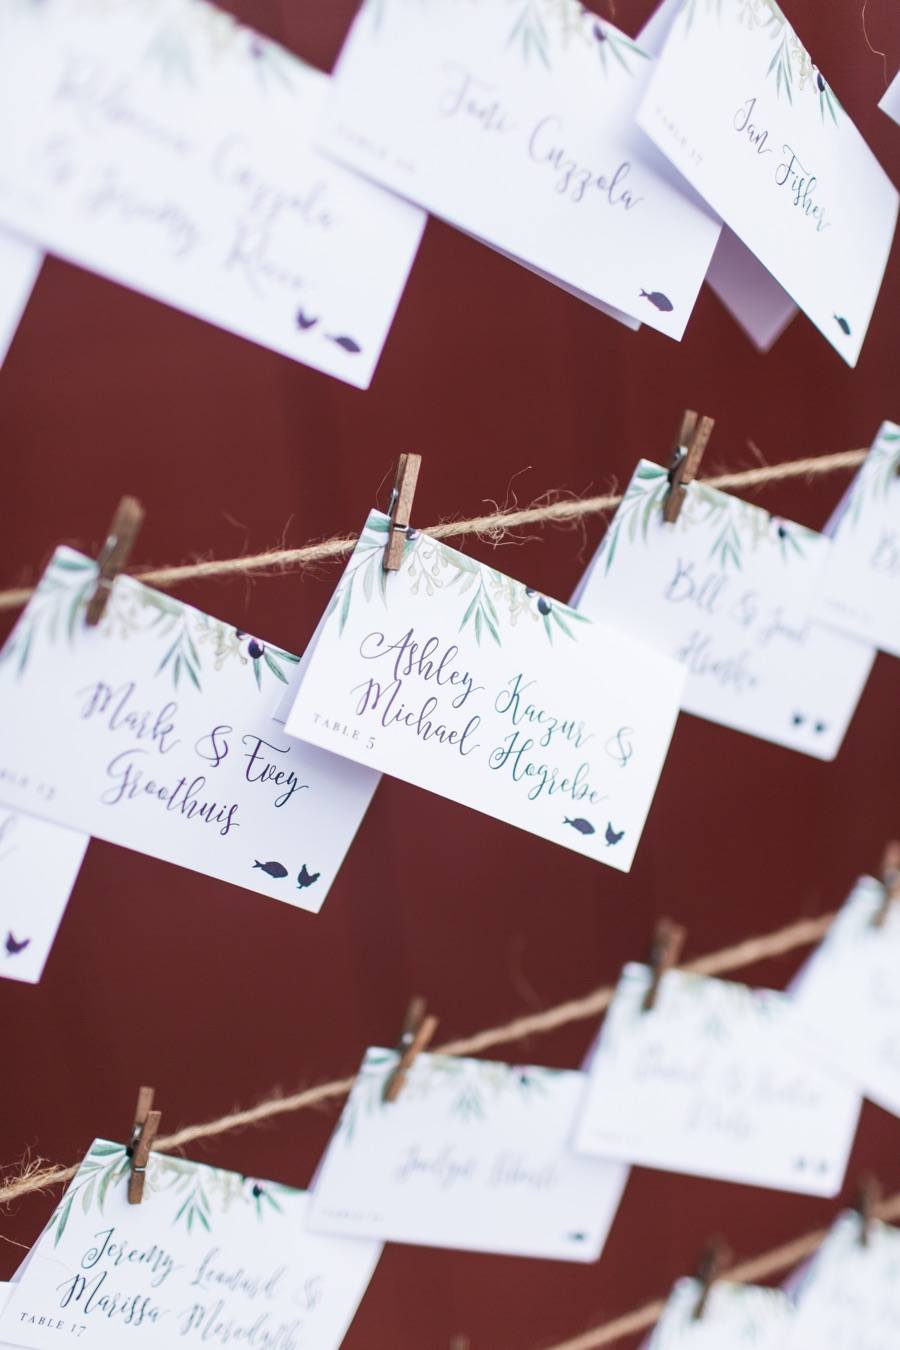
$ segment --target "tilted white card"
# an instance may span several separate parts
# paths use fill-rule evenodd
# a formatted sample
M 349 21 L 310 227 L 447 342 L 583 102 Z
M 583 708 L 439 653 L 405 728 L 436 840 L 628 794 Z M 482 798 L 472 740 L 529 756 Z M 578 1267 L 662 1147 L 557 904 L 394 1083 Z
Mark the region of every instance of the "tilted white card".
M 89 840 L 88 835 L 0 805 L 0 977 L 31 983 L 39 981 L 80 868 Z
M 301 665 L 286 728 L 290 735 L 371 766 L 627 872 L 631 865 L 670 742 L 684 675 L 676 663 L 604 625 L 596 625 L 564 605 L 418 531 L 408 530 L 400 570 L 386 574 L 382 565 L 390 519 L 373 510 Z
M 825 623 L 868 642 L 896 656 L 900 656 L 900 424 L 885 422 L 827 531 L 833 542 L 820 583 L 817 614 Z
M 37 245 L 8 231 L 0 229 L 0 366 L 4 361 L 37 278 L 43 259 L 43 252 Z
M 282 1185 L 156 1153 L 151 1154 L 141 1204 L 127 1202 L 129 1163 L 124 1146 L 96 1139 L 13 1285 L 0 1321 L 0 1337 L 15 1345 L 43 1350 L 71 1344 L 117 1350 L 133 1342 L 152 1350 L 171 1350 L 174 1345 L 252 1347 L 256 1350 L 338 1350 L 382 1252 L 378 1242 L 314 1236 L 305 1229 L 308 1194 Z
M 585 297 L 601 301 L 676 338 L 682 335 L 718 237 L 720 222 L 676 177 L 633 122 L 653 62 L 634 41 L 572 0 L 541 6 L 526 0 L 477 0 L 367 0 L 352 28 L 336 68 L 319 142 L 333 156 Z
M 578 1158 L 570 1149 L 572 1126 L 586 1085 L 583 1073 L 427 1054 L 418 1055 L 395 1103 L 383 1101 L 384 1089 L 398 1058 L 394 1051 L 370 1047 L 313 1185 L 308 1222 L 310 1230 L 469 1250 L 587 1262 L 598 1258 L 620 1201 L 629 1170 L 620 1164 Z
M 861 877 L 818 948 L 803 967 L 791 993 L 796 1016 L 810 1040 L 810 1046 L 864 1094 L 885 1109 L 900 1117 L 900 984 L 896 975 L 900 966 L 900 913 L 896 904 L 890 906 L 880 927 L 873 924 L 885 898 L 882 884 L 870 877 Z
M 898 194 L 775 0 L 685 0 L 656 64 L 637 116 L 639 125 L 784 288 L 852 367 L 856 363 L 879 291 L 896 225 Z
M 321 906 L 377 785 L 377 773 L 291 740 L 274 717 L 299 658 L 124 575 L 116 579 L 104 618 L 96 629 L 85 626 L 84 607 L 96 584 L 97 563 L 70 549 L 59 548 L 0 654 L 0 803 L 316 912 Z
M 688 672 L 682 704 L 683 710 L 827 761 L 836 756 L 871 669 L 874 649 L 813 621 L 821 574 L 831 545 L 826 537 L 700 482 L 691 483 L 676 523 L 663 520 L 663 507 L 669 487 L 666 469 L 642 460 L 576 594 L 579 610 L 677 659 Z
M 312 137 L 329 80 L 204 0 L 43 0 L 40 5 L 4 0 L 0 4 L 0 221 L 40 241 L 49 251 L 351 384 L 368 387 L 419 244 L 425 214 L 324 159 L 312 148 Z
M 644 1344 L 643 1350 L 755 1350 L 785 1350 L 787 1336 L 793 1320 L 793 1304 L 783 1291 L 762 1286 L 741 1284 L 718 1279 L 711 1285 L 701 1318 L 695 1315 L 702 1290 L 699 1280 L 681 1279 L 673 1288 L 662 1315 L 653 1331 Z
M 860 1240 L 860 1223 L 857 1214 L 845 1213 L 838 1219 L 822 1246 L 807 1266 L 796 1292 L 797 1307 L 792 1331 L 785 1350 L 895 1350 L 900 1334 L 900 1230 L 876 1221 L 871 1226 L 865 1246 Z
M 880 101 L 878 106 L 897 123 L 900 124 L 900 73 L 897 74 Z
M 787 1032 L 791 1016 L 786 995 L 677 971 L 664 974 L 654 1008 L 645 1012 L 642 1005 L 653 974 L 648 966 L 630 964 L 624 969 L 591 1062 L 589 1085 L 574 1144 L 581 1152 L 667 1170 L 816 1195 L 834 1196 L 842 1184 L 861 1106 L 859 1095 L 840 1078 L 803 1056 L 802 1049 Z

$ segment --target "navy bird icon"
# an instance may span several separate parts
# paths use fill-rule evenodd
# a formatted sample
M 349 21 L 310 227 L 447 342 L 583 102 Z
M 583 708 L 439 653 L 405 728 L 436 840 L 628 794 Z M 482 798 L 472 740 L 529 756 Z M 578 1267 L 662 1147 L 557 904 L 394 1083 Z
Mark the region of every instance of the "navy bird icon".
M 318 880 L 321 874 L 318 872 L 310 874 L 305 863 L 301 867 L 297 877 L 297 884 L 299 889 L 304 889 L 310 886 Z

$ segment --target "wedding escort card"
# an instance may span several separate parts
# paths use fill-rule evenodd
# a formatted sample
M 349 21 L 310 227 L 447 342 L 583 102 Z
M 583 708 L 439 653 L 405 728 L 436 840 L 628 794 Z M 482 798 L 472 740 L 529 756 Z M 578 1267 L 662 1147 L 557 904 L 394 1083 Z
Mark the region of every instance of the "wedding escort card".
M 43 253 L 37 246 L 0 228 L 0 366 L 4 361 L 37 278 L 43 259 Z
M 822 1196 L 833 1196 L 841 1187 L 861 1105 L 859 1095 L 843 1081 L 803 1055 L 801 1045 L 789 1033 L 791 1016 L 786 995 L 677 971 L 664 974 L 653 1009 L 642 1008 L 653 975 L 649 967 L 630 963 L 624 970 L 600 1034 L 591 1065 L 589 1085 L 576 1133 L 575 1148 L 584 1153 L 667 1170 Z
M 865 461 L 826 530 L 833 542 L 821 580 L 817 614 L 823 621 L 895 655 L 900 657 L 900 425 L 885 421 Z
M 793 1319 L 793 1304 L 783 1291 L 762 1286 L 742 1284 L 718 1279 L 711 1284 L 702 1315 L 697 1318 L 696 1311 L 704 1288 L 697 1279 L 683 1279 L 676 1283 L 654 1330 L 644 1343 L 643 1350 L 738 1350 L 742 1347 L 750 1347 L 754 1350 L 786 1350 L 787 1338 Z
M 666 468 L 642 459 L 575 597 L 579 610 L 677 659 L 688 673 L 681 708 L 691 713 L 827 761 L 836 756 L 869 674 L 875 652 L 870 647 L 815 623 L 813 616 L 821 576 L 831 544 L 826 537 L 697 481 L 691 483 L 677 521 L 670 524 L 662 516 L 669 485 Z
M 579 1158 L 570 1151 L 571 1128 L 587 1081 L 582 1073 L 421 1053 L 415 1060 L 396 1102 L 385 1102 L 382 1095 L 399 1057 L 394 1051 L 370 1047 L 313 1185 L 308 1223 L 312 1231 L 484 1252 L 588 1262 L 598 1259 L 627 1181 L 628 1168 L 620 1164 Z
M 41 1350 L 69 1343 L 118 1350 L 131 1342 L 166 1350 L 175 1345 L 231 1345 L 273 1350 L 338 1350 L 373 1273 L 382 1249 L 378 1242 L 312 1235 L 305 1228 L 308 1194 L 288 1187 L 158 1153 L 150 1154 L 142 1203 L 133 1206 L 126 1201 L 130 1163 L 123 1145 L 96 1140 L 12 1287 L 9 1300 L 0 1317 L 0 1341 Z
M 44 0 L 38 4 L 0 0 L 0 221 L 38 240 L 48 251 L 360 388 L 368 387 L 418 247 L 425 214 L 340 168 L 314 151 L 311 140 L 329 79 L 203 0 Z
M 721 222 L 676 176 L 634 123 L 635 112 L 649 79 L 653 61 L 633 40 L 573 0 L 542 7 L 525 0 L 481 0 L 475 5 L 441 0 L 365 0 L 338 61 L 317 143 L 338 159 L 590 301 L 600 301 L 677 339 L 682 335 L 716 243 Z
M 97 563 L 71 549 L 59 547 L 0 655 L 0 803 L 312 911 L 319 910 L 369 803 L 379 776 L 371 770 L 289 739 L 273 716 L 299 658 L 124 575 L 117 577 L 100 627 L 86 627 L 83 610 L 96 585 Z
M 684 0 L 653 70 L 637 116 L 637 123 L 806 313 L 851 366 L 856 363 L 878 295 L 896 225 L 898 194 L 774 0 Z
M 29 983 L 39 982 L 89 842 L 88 835 L 0 805 L 0 978 L 9 978 Z
M 626 872 L 631 865 L 672 735 L 684 674 L 675 662 L 418 531 L 408 530 L 400 571 L 387 573 L 382 569 L 390 518 L 373 510 L 298 672 L 295 699 L 285 724 L 288 734 L 457 801 Z
M 861 1240 L 860 1216 L 850 1212 L 842 1214 L 802 1275 L 796 1295 L 796 1310 L 785 1350 L 896 1350 L 900 1328 L 900 1230 L 876 1220 L 869 1225 L 865 1245 Z
M 819 1053 L 867 1097 L 886 1110 L 900 1117 L 900 989 L 896 978 L 900 956 L 900 907 L 890 903 L 880 927 L 874 923 L 884 901 L 883 884 L 870 877 L 861 877 L 816 952 L 808 959 L 791 989 L 792 1003 L 798 1022 L 808 1037 L 811 1051 Z

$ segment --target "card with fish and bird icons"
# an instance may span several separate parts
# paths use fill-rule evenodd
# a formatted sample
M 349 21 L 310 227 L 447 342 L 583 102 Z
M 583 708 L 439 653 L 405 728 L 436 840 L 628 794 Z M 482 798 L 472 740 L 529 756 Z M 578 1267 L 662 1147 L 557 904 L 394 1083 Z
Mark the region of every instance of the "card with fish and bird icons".
M 696 1314 L 704 1288 L 699 1280 L 685 1278 L 677 1282 L 653 1331 L 643 1344 L 642 1350 L 736 1350 L 743 1345 L 754 1350 L 786 1350 L 786 1339 L 793 1322 L 793 1304 L 783 1290 L 718 1279 L 712 1282 L 700 1317 Z
M 900 1325 L 900 1229 L 875 1219 L 868 1225 L 863 1242 L 860 1216 L 852 1212 L 841 1214 L 804 1270 L 794 1292 L 796 1308 L 785 1350 L 892 1350 L 897 1344 Z
M 370 1047 L 313 1184 L 307 1225 L 312 1231 L 474 1251 L 585 1262 L 598 1259 L 619 1204 L 629 1170 L 621 1164 L 575 1157 L 570 1148 L 571 1130 L 586 1082 L 582 1073 L 431 1054 L 418 1055 L 395 1101 L 384 1101 L 384 1092 L 399 1058 L 394 1050 Z
M 674 338 L 682 337 L 721 228 L 718 218 L 679 179 L 635 125 L 634 116 L 654 63 L 641 47 L 612 24 L 573 1 L 542 8 L 526 0 L 485 0 L 469 5 L 453 0 L 366 0 L 339 57 L 317 142 L 330 154 L 585 299 L 599 301 Z
M 16 810 L 0 806 L 0 977 L 34 984 L 39 982 L 89 842 L 89 835 Z
M 330 78 L 204 0 L 43 0 L 39 5 L 2 0 L 0 14 L 0 222 L 36 240 L 50 252 L 359 388 L 368 388 L 425 228 L 425 213 L 333 163 L 313 149 L 312 136 Z
M 0 228 L 0 367 L 5 359 L 34 286 L 43 260 L 42 250 L 32 242 Z
M 682 663 L 687 675 L 681 707 L 687 712 L 826 761 L 835 758 L 866 683 L 875 654 L 871 646 L 815 622 L 815 599 L 831 545 L 827 537 L 698 481 L 690 484 L 676 522 L 665 522 L 663 511 L 670 484 L 666 468 L 642 459 L 574 597 L 580 612 L 617 628 Z
M 99 627 L 87 627 L 83 613 L 97 581 L 97 562 L 68 548 L 58 548 L 0 655 L 0 803 L 314 912 L 319 910 L 372 797 L 379 776 L 371 769 L 288 738 L 274 717 L 299 661 L 295 655 L 123 575 L 118 577 Z
M 388 773 L 626 872 L 631 865 L 671 739 L 684 675 L 677 663 L 605 625 L 596 625 L 563 604 L 412 528 L 407 531 L 399 571 L 386 573 L 382 565 L 391 522 L 373 510 L 301 664 L 286 728 L 289 735 Z
M 637 124 L 791 296 L 848 364 L 855 366 L 875 306 L 890 251 L 897 217 L 898 193 L 857 130 L 829 83 L 774 0 L 684 0 L 652 71 L 637 113 Z
M 128 1204 L 129 1159 L 124 1145 L 100 1139 L 94 1142 L 13 1285 L 0 1319 L 0 1341 L 41 1350 L 69 1343 L 119 1350 L 133 1339 L 145 1346 L 168 1350 L 174 1345 L 225 1345 L 338 1350 L 382 1253 L 379 1241 L 314 1235 L 305 1228 L 309 1199 L 307 1192 L 161 1153 L 150 1153 L 142 1203 Z
M 815 1054 L 883 1109 L 900 1117 L 900 989 L 896 980 L 900 957 L 900 913 L 896 904 L 889 904 L 882 916 L 885 893 L 882 883 L 870 877 L 860 877 L 822 942 L 801 969 L 790 990 L 792 1009 L 810 1054 Z
M 665 1170 L 814 1195 L 833 1196 L 841 1188 L 862 1102 L 855 1089 L 819 1063 L 810 1061 L 792 1027 L 787 995 L 676 970 L 663 974 L 653 1007 L 644 1008 L 653 977 L 650 967 L 632 962 L 624 968 L 590 1062 L 589 1085 L 575 1133 L 576 1152 Z
M 821 579 L 817 600 L 817 616 L 831 627 L 854 636 L 896 656 L 900 656 L 900 424 L 884 422 L 862 466 L 825 529 L 833 543 Z

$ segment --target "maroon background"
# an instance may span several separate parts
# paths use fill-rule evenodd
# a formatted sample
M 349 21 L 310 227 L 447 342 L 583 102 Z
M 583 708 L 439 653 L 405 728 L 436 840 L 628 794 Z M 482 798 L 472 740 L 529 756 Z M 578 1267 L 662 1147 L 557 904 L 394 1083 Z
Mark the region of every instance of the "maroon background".
M 140 1082 L 155 1083 L 166 1129 L 207 1118 L 270 1094 L 352 1072 L 367 1043 L 393 1042 L 408 995 L 422 990 L 442 1017 L 441 1035 L 454 1037 L 613 982 L 624 960 L 643 954 L 655 915 L 669 913 L 689 925 L 689 957 L 840 904 L 857 873 L 877 867 L 882 843 L 899 829 L 898 662 L 881 655 L 838 760 L 829 765 L 683 716 L 631 875 L 622 875 L 405 784 L 385 779 L 320 917 L 97 841 L 92 843 L 40 986 L 0 981 L 0 1025 L 5 1029 L 0 1158 L 12 1163 L 26 1148 L 56 1161 L 75 1161 L 95 1134 L 123 1138 Z M 857 370 L 850 370 L 801 316 L 766 358 L 758 355 L 707 290 L 680 345 L 647 329 L 636 335 L 439 222 L 431 221 L 371 391 L 363 393 L 57 260 L 47 261 L 0 378 L 0 441 L 4 448 L 0 583 L 32 581 L 53 545 L 64 540 L 96 550 L 120 493 L 134 491 L 149 509 L 136 557 L 141 564 L 238 553 L 355 529 L 404 448 L 426 455 L 414 514 L 418 525 L 560 487 L 580 493 L 622 485 L 639 455 L 665 455 L 680 409 L 691 405 L 718 419 L 706 469 L 750 466 L 749 437 L 771 462 L 868 444 L 882 419 L 895 417 L 900 287 L 890 272 Z M 710 1231 L 723 1230 L 743 1257 L 829 1221 L 832 1203 L 636 1169 L 600 1265 L 587 1267 L 389 1245 L 346 1343 L 353 1350 L 423 1350 L 465 1331 L 476 1349 L 546 1346 L 660 1293 L 691 1266 Z M 886 169 L 900 178 L 900 129 L 876 109 L 884 74 L 864 41 L 859 3 L 790 0 L 788 12 Z M 295 651 L 307 641 L 338 574 L 324 565 L 320 575 L 184 585 L 182 597 Z M 331 1110 L 292 1116 L 191 1149 L 194 1157 L 301 1186 L 308 1182 L 335 1118 Z M 593 517 L 582 532 L 541 529 L 498 552 L 471 539 L 464 545 L 552 595 L 567 596 L 604 527 Z M 239 13 L 323 69 L 331 67 L 354 8 L 353 0 L 268 0 Z M 875 1166 L 889 1189 L 900 1187 L 900 1123 L 867 1104 L 848 1177 Z M 757 494 L 765 506 L 818 528 L 848 481 L 842 476 L 770 487 Z M 585 1023 L 499 1051 L 501 1057 L 577 1066 L 596 1028 Z M 0 1224 L 7 1239 L 30 1244 L 48 1216 L 51 1198 L 25 1197 Z M 873 44 L 900 59 L 900 15 L 895 0 L 869 0 L 867 22 Z M 801 955 L 747 969 L 746 978 L 781 988 Z M 632 34 L 650 11 L 650 0 L 617 0 L 614 18 Z M 0 1276 L 9 1277 L 24 1253 L 0 1241 Z

